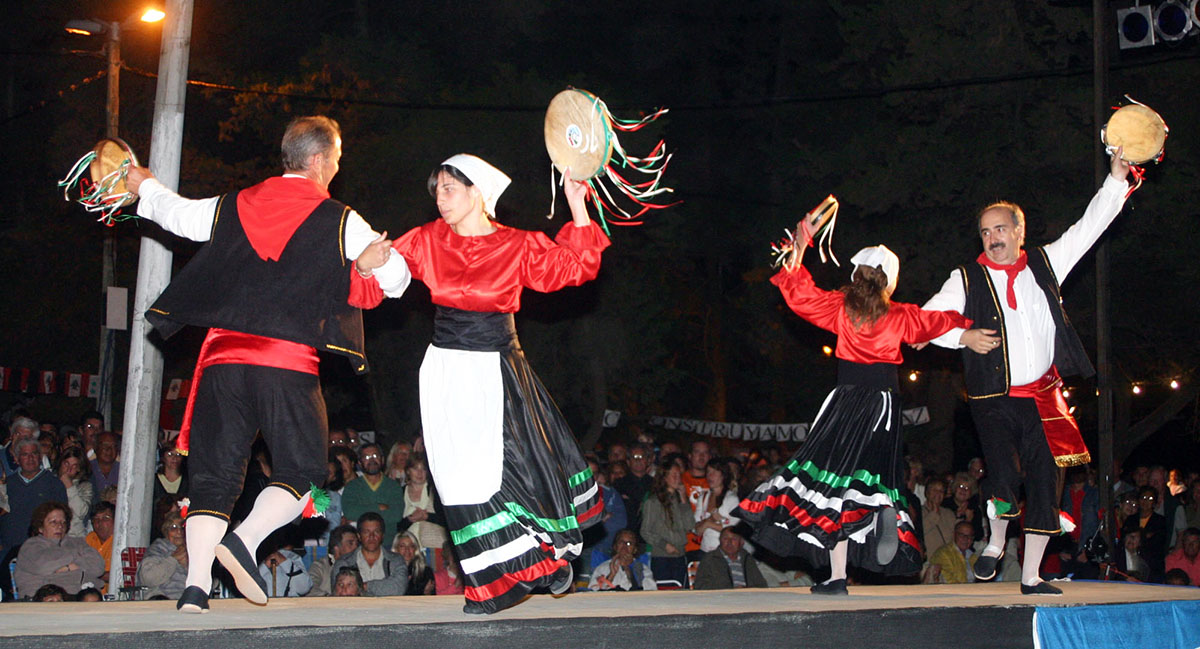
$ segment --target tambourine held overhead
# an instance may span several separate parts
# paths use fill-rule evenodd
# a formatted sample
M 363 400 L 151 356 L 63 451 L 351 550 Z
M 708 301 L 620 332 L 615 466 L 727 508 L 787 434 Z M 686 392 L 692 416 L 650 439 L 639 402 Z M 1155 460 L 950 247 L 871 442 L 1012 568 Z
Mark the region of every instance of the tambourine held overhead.
M 1157 162 L 1162 159 L 1169 130 L 1164 120 L 1157 112 L 1142 104 L 1135 102 L 1116 110 L 1100 133 L 1102 141 L 1110 152 L 1114 152 L 1118 147 L 1123 147 L 1122 158 L 1131 164 L 1140 165 L 1152 161 Z
M 666 113 L 664 108 L 637 120 L 623 120 L 614 117 L 600 98 L 586 90 L 569 88 L 558 93 L 550 102 L 544 122 L 545 145 L 551 161 L 552 201 L 550 216 L 552 217 L 557 184 L 554 173 L 565 174 L 569 168 L 572 180 L 585 182 L 588 186 L 588 194 L 599 212 L 601 225 L 608 233 L 608 224 L 627 225 L 641 225 L 637 219 L 651 209 L 660 209 L 674 205 L 653 202 L 654 198 L 674 191 L 662 184 L 662 177 L 671 157 L 661 139 L 648 155 L 639 158 L 627 155 L 617 137 L 616 131 L 634 132 Z M 640 209 L 632 214 L 616 203 L 608 187 L 603 183 L 604 179 Z M 632 171 L 651 177 L 641 182 L 625 178 Z
M 125 182 L 129 167 L 138 165 L 137 156 L 126 142 L 118 138 L 101 139 L 93 149 L 78 160 L 64 179 L 58 181 L 58 186 L 63 188 L 66 201 L 74 200 L 84 206 L 87 211 L 100 213 L 99 221 L 111 225 L 116 221 L 136 218 L 135 215 L 123 215 L 119 213 L 122 208 L 137 201 L 138 196 L 130 191 Z M 79 195 L 73 198 L 71 194 L 75 186 L 79 186 Z M 82 177 L 86 171 L 91 182 Z
M 612 156 L 613 150 L 611 132 L 597 98 L 586 91 L 568 89 L 557 94 L 552 100 L 547 111 L 544 124 L 544 134 L 547 151 L 558 173 L 564 173 L 570 168 L 572 179 L 579 181 L 591 179 L 602 173 Z

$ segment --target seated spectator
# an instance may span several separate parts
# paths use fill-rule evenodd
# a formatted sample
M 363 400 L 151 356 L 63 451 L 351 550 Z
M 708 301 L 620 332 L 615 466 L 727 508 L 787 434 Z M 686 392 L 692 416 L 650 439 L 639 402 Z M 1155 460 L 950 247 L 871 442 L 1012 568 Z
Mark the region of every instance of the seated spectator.
M 589 531 L 583 537 L 584 546 L 580 557 L 576 574 L 590 575 L 594 567 L 611 556 L 610 552 L 615 540 L 615 535 L 621 530 L 629 527 L 622 495 L 609 485 L 609 475 L 607 469 L 600 467 L 594 458 L 589 457 L 587 460 L 589 467 L 592 471 L 604 505 L 604 511 L 602 515 L 603 536 L 597 532 Z
M 455 553 L 452 541 L 448 539 L 442 549 L 442 556 L 443 566 L 434 572 L 435 590 L 436 595 L 461 595 L 465 591 L 462 579 L 462 572 Z
M 441 547 L 448 538 L 438 496 L 428 479 L 428 465 L 424 454 L 410 454 L 408 465 L 405 470 L 405 486 L 401 488 L 403 495 L 403 517 L 398 522 L 394 530 L 398 532 L 411 532 L 421 547 Z M 385 523 L 389 518 L 385 515 Z M 387 528 L 390 532 L 393 528 Z
M 357 456 L 353 450 L 345 446 L 337 446 L 330 449 L 330 457 L 340 465 L 342 472 L 342 487 L 340 493 L 344 493 L 344 487 L 358 478 L 357 468 Z
M 92 547 L 104 560 L 104 572 L 97 585 L 103 593 L 107 593 L 107 582 L 109 581 L 112 543 L 112 538 L 114 530 L 115 505 L 107 501 L 100 501 L 93 509 L 91 522 L 93 530 L 84 539 L 88 546 Z
M 1192 481 L 1183 503 L 1175 511 L 1175 516 L 1173 524 L 1173 534 L 1177 544 L 1184 530 L 1190 527 L 1200 529 L 1200 479 Z
M 975 580 L 973 568 L 978 556 L 973 547 L 974 539 L 974 527 L 970 522 L 962 521 L 954 525 L 954 542 L 943 545 L 930 556 L 922 581 L 926 583 L 937 583 L 956 584 L 967 583 Z
M 1115 553 L 1114 560 L 1115 567 L 1118 571 L 1117 580 L 1146 581 L 1150 572 L 1150 567 L 1142 555 L 1142 538 L 1140 529 L 1133 528 L 1125 532 L 1122 539 L 1122 548 Z
M 1189 580 L 1187 573 L 1180 569 L 1172 569 L 1167 571 L 1164 580 L 1164 585 L 1181 586 L 1189 586 L 1193 584 Z
M 66 532 L 69 528 L 70 510 L 68 505 L 62 502 L 49 502 L 39 505 L 34 511 L 32 517 L 32 528 L 37 534 L 25 541 L 18 555 L 15 575 L 18 593 L 33 593 L 46 584 L 55 584 L 61 587 L 69 594 L 77 593 L 81 588 L 99 581 L 104 571 L 104 560 L 80 538 L 67 536 Z
M 739 503 L 735 490 L 731 488 L 732 478 L 726 463 L 720 459 L 713 459 L 707 463 L 705 476 L 708 489 L 700 492 L 694 511 L 695 525 L 692 532 L 700 537 L 699 547 L 702 552 L 709 553 L 719 548 L 722 529 L 739 524 L 740 519 L 731 515 Z
M 67 601 L 68 593 L 60 586 L 53 584 L 47 584 L 40 587 L 32 597 L 32 601 L 37 602 L 62 602 Z
M 173 601 L 179 598 L 186 587 L 186 580 L 188 569 L 188 554 L 184 529 L 184 521 L 178 512 L 172 511 L 166 515 L 160 529 L 163 536 L 151 543 L 138 567 L 136 578 L 137 585 L 148 588 L 147 599 L 161 595 Z
M 1144 581 L 1160 582 L 1164 572 L 1165 560 L 1169 530 L 1165 517 L 1154 511 L 1159 498 L 1157 490 L 1149 485 L 1138 489 L 1138 513 L 1125 519 L 1122 530 L 1124 535 L 1135 529 L 1141 531 L 1141 542 L 1139 554 L 1148 564 L 1149 574 L 1142 577 Z
M 640 530 L 642 505 L 653 486 L 653 476 L 649 473 L 653 463 L 653 451 L 645 444 L 635 444 L 629 449 L 627 463 L 610 462 L 608 467 L 610 484 L 621 496 L 628 522 L 628 527 L 636 532 Z
M 313 583 L 301 556 L 294 551 L 293 538 L 296 528 L 289 525 L 274 531 L 264 543 L 267 549 L 274 548 L 259 564 L 259 574 L 267 585 L 267 593 L 269 597 L 301 597 L 311 590 Z
M 957 521 L 971 523 L 974 535 L 973 541 L 982 540 L 987 524 L 984 520 L 983 511 L 980 506 L 977 494 L 977 485 L 967 473 L 958 473 L 952 481 L 950 494 L 942 504 L 952 510 Z
M 60 453 L 56 472 L 66 491 L 67 501 L 72 511 L 71 528 L 67 535 L 82 538 L 88 533 L 85 524 L 89 519 L 94 498 L 93 486 L 87 473 L 88 465 L 81 447 L 69 447 Z
M 383 519 L 383 528 L 389 540 L 397 529 L 397 525 L 405 518 L 405 488 L 383 474 L 383 456 L 379 446 L 370 442 L 359 450 L 359 464 L 363 473 L 359 479 L 351 480 L 346 475 L 347 483 L 342 494 L 342 504 L 344 516 L 351 519 L 356 519 L 368 512 L 378 514 Z M 369 583 L 371 579 L 364 573 L 364 580 Z
M 1188 528 L 1182 533 L 1179 547 L 1166 558 L 1165 567 L 1167 571 L 1180 570 L 1187 574 L 1189 583 L 1200 585 L 1200 529 L 1194 528 Z
M 650 566 L 637 560 L 642 552 L 636 535 L 630 528 L 617 532 L 612 548 L 612 558 L 594 567 L 588 586 L 589 590 L 603 591 L 614 590 L 628 591 L 635 590 L 657 590 L 654 574 Z
M 357 569 L 352 567 L 343 567 L 339 569 L 334 578 L 333 591 L 333 596 L 343 597 L 348 596 L 367 596 L 367 592 L 361 575 Z
M 83 588 L 76 596 L 76 601 L 83 602 L 99 602 L 103 601 L 103 596 L 101 592 L 95 588 Z
M 435 585 L 432 573 L 427 564 L 424 552 L 412 531 L 408 531 L 397 534 L 393 542 L 392 550 L 406 561 L 409 578 L 405 595 L 430 595 L 434 594 Z
M 54 468 L 58 466 L 58 459 L 59 453 L 57 433 L 53 430 L 46 430 L 45 427 L 49 424 L 41 423 L 42 428 L 37 437 L 41 451 L 43 460 L 43 468 Z
M 50 471 L 41 466 L 41 451 L 37 440 L 30 437 L 21 437 L 10 445 L 17 458 L 18 470 L 8 476 L 6 484 L 9 506 L 9 513 L 0 517 L 0 545 L 6 553 L 21 544 L 29 535 L 34 510 L 46 502 L 67 503 L 67 494 L 62 482 Z
M 357 526 L 359 534 L 359 547 L 352 552 L 340 558 L 334 563 L 333 570 L 335 577 L 340 569 L 346 567 L 357 568 L 365 587 L 365 592 L 372 596 L 391 596 L 402 595 L 406 592 L 408 584 L 408 574 L 407 565 L 403 558 L 382 546 L 384 525 L 382 516 L 374 512 L 367 512 L 358 517 Z
M 189 486 L 186 474 L 186 460 L 176 447 L 174 439 L 164 447 L 161 454 L 161 464 L 153 482 L 153 502 L 157 503 L 167 497 L 177 502 L 187 497 Z
M 305 595 L 310 597 L 331 595 L 333 587 L 333 565 L 339 559 L 357 549 L 359 544 L 358 534 L 354 527 L 347 525 L 339 525 L 329 535 L 328 554 L 313 561 L 309 569 L 309 574 L 314 586 Z
M 0 478 L 9 479 L 20 470 L 20 465 L 17 450 L 18 443 L 24 440 L 32 440 L 36 441 L 39 430 L 38 423 L 29 417 L 21 415 L 13 418 L 9 428 L 9 435 L 8 442 L 0 456 Z M 39 446 L 39 463 L 40 459 L 40 444 Z
M 953 530 L 957 520 L 954 512 L 944 505 L 946 486 L 941 478 L 934 478 L 927 481 L 924 487 L 926 498 L 921 514 L 924 545 L 927 556 L 937 549 L 953 541 Z
M 740 588 L 767 588 L 767 583 L 758 567 L 757 562 L 743 549 L 744 539 L 729 526 L 719 533 L 719 548 L 705 554 L 700 561 L 695 580 L 695 589 L 702 590 Z
M 120 441 L 117 435 L 110 431 L 105 431 L 96 436 L 96 459 L 90 462 L 90 471 L 96 497 L 100 498 L 107 487 L 117 485 L 119 476 L 119 463 L 117 459 Z
M 401 486 L 405 486 L 407 482 L 406 472 L 412 452 L 412 446 L 409 442 L 403 441 L 396 441 L 389 450 L 386 473 L 389 477 L 398 482 Z
M 651 566 L 658 580 L 676 580 L 682 587 L 687 585 L 687 561 L 684 553 L 688 534 L 694 524 L 693 515 L 682 481 L 683 467 L 674 461 L 663 465 L 653 478 L 654 487 L 642 506 L 641 527 L 641 536 L 650 547 Z

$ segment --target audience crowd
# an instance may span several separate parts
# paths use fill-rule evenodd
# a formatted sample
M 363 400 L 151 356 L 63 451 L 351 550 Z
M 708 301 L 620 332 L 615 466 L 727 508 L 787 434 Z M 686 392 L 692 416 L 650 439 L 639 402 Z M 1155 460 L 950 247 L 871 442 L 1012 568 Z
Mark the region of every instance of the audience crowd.
M 189 492 L 185 458 L 168 438 L 161 439 L 159 464 L 153 480 L 152 539 L 131 565 L 110 566 L 120 460 L 120 434 L 106 429 L 100 413 L 88 412 L 75 427 L 39 423 L 21 410 L 11 416 L 0 452 L 0 587 L 6 601 L 15 596 L 32 601 L 98 601 L 102 599 L 176 599 L 183 589 L 189 563 L 182 508 Z M 826 577 L 795 559 L 773 556 L 755 547 L 733 513 L 740 499 L 774 472 L 791 452 L 787 447 L 698 439 L 685 446 L 640 435 L 632 444 L 614 442 L 587 455 L 605 503 L 604 523 L 586 531 L 584 551 L 575 566 L 577 590 L 605 591 L 755 588 L 808 585 Z M 350 428 L 330 430 L 327 490 L 331 500 L 322 517 L 301 520 L 274 533 L 260 548 L 260 571 L 272 597 L 462 595 L 461 573 L 419 437 L 385 447 Z M 1200 583 L 1200 475 L 1191 467 L 1180 468 L 1135 464 L 1113 484 L 1113 523 L 1105 525 L 1094 466 L 1066 470 L 1061 502 L 1065 533 L 1054 538 L 1042 566 L 1043 578 L 1103 579 L 1196 586 Z M 902 496 L 920 535 L 926 561 L 920 573 L 901 578 L 851 571 L 852 583 L 964 583 L 976 580 L 971 566 L 989 540 L 983 489 L 988 468 L 976 457 L 957 470 L 932 471 L 918 458 L 910 458 Z M 264 446 L 256 448 L 234 521 L 269 480 L 272 462 Z M 1013 526 L 996 579 L 1020 579 L 1020 526 Z M 214 596 L 231 596 L 232 583 L 217 566 Z

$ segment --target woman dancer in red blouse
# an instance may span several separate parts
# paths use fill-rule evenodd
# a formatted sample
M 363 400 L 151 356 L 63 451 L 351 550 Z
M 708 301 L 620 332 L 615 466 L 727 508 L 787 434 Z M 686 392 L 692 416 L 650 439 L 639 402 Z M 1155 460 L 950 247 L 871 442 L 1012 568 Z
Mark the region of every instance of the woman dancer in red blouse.
M 413 276 L 427 284 L 436 308 L 434 337 L 420 369 L 420 394 L 423 427 L 429 467 L 440 494 L 447 524 L 462 566 L 467 613 L 493 613 L 514 604 L 535 588 L 545 587 L 556 593 L 565 592 L 573 579 L 569 562 L 581 552 L 581 530 L 599 521 L 603 505 L 592 474 L 559 410 L 524 358 L 512 321 L 524 288 L 547 292 L 595 279 L 608 238 L 586 213 L 586 184 L 568 181 L 564 189 L 574 222 L 563 227 L 554 241 L 542 233 L 509 228 L 492 220 L 497 199 L 510 182 L 507 176 L 476 156 L 459 154 L 445 161 L 428 179 L 441 218 L 409 231 L 391 245 L 407 261 Z M 384 296 L 370 275 L 352 286 L 351 304 L 369 308 L 378 304 Z
M 734 514 L 753 526 L 755 541 L 780 556 L 802 556 L 815 566 L 830 565 L 831 579 L 811 587 L 814 594 L 846 595 L 846 562 L 877 572 L 909 575 L 921 567 L 920 548 L 901 488 L 903 482 L 897 365 L 902 362 L 900 344 L 928 341 L 953 327 L 965 327 L 965 319 L 957 313 L 924 311 L 914 305 L 890 302 L 900 266 L 896 255 L 882 245 L 863 249 L 853 257 L 852 283 L 836 292 L 817 289 L 809 272 L 799 262 L 812 237 L 806 222 L 802 219 L 792 259 L 771 281 L 779 287 L 790 309 L 811 323 L 837 334 L 838 384 L 825 400 L 802 447 L 782 468 L 741 502 Z

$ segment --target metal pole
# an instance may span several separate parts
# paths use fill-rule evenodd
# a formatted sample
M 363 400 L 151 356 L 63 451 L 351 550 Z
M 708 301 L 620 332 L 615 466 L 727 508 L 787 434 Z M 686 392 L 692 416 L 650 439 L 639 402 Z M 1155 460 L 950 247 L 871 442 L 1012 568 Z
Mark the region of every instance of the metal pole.
M 121 58 L 120 45 L 120 23 L 114 21 L 109 24 L 106 52 L 107 63 L 106 138 L 115 138 L 119 136 L 119 85 Z M 96 403 L 96 410 L 101 413 L 108 429 L 114 429 L 112 415 L 113 359 L 115 332 L 106 328 L 106 318 L 101 324 L 99 359 L 100 390 Z M 102 296 L 105 306 L 101 313 L 107 314 L 107 289 L 114 285 L 115 247 L 115 233 L 112 228 L 105 228 L 105 232 L 102 251 Z
M 149 542 L 152 507 L 152 482 L 155 466 L 163 364 L 161 352 L 148 342 L 149 326 L 143 315 L 170 280 L 172 253 L 154 239 L 142 237 L 131 331 L 131 343 L 116 517 L 111 559 L 114 570 L 121 566 L 121 553 L 125 548 L 146 546 Z M 178 186 L 192 14 L 192 0 L 168 0 L 160 57 L 149 163 L 152 171 L 165 186 L 174 189 Z
M 1099 506 L 1104 515 L 1104 522 L 1108 530 L 1114 530 L 1108 524 L 1112 519 L 1112 492 L 1114 460 L 1113 445 L 1113 410 L 1112 371 L 1110 357 L 1111 334 L 1109 316 L 1109 244 L 1107 236 L 1101 238 L 1096 250 L 1096 284 L 1097 371 L 1098 405 L 1097 415 L 1098 431 L 1098 470 Z M 1098 133 L 1107 120 L 1108 31 L 1110 27 L 1106 0 L 1093 0 L 1094 122 L 1093 133 Z M 1096 184 L 1102 184 L 1109 171 L 1108 158 L 1102 147 L 1094 145 Z

